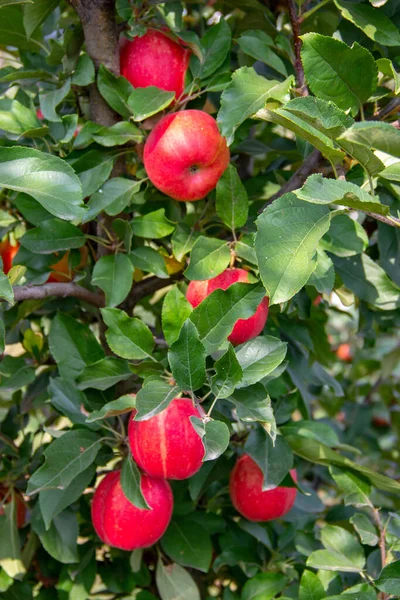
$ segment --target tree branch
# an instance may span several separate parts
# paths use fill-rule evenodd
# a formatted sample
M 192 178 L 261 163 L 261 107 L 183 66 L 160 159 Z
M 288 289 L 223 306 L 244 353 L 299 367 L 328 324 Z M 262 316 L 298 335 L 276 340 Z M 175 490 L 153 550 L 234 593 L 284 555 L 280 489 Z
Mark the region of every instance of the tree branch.
M 27 285 L 23 286 L 17 286 L 13 288 L 15 301 L 20 301 L 32 299 L 44 299 L 48 297 L 74 297 L 99 307 L 103 307 L 105 305 L 104 296 L 90 291 L 71 282 L 72 283 L 49 283 L 38 286 Z
M 304 183 L 308 176 L 316 171 L 322 159 L 322 156 L 319 150 L 314 149 L 300 167 L 280 189 L 277 193 L 272 196 L 262 207 L 258 212 L 260 213 L 272 202 L 284 194 L 300 188 Z
M 300 20 L 297 14 L 297 10 L 295 0 L 288 0 L 289 15 L 292 27 L 294 41 L 295 61 L 294 65 L 296 73 L 296 78 L 297 86 L 302 96 L 308 95 L 308 89 L 305 83 L 305 79 L 303 67 L 301 59 L 301 47 L 302 43 L 300 37 Z

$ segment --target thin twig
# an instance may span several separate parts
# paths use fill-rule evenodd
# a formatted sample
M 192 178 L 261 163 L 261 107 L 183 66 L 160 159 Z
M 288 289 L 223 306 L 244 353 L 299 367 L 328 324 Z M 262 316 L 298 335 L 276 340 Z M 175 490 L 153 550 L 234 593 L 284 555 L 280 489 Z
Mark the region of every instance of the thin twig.
M 74 297 L 85 301 L 97 307 L 103 307 L 105 303 L 103 295 L 92 292 L 71 282 L 69 283 L 49 283 L 42 285 L 35 286 L 33 285 L 17 286 L 13 288 L 15 301 L 20 301 L 34 299 L 43 299 L 54 296 L 55 297 Z
M 396 97 L 398 98 L 394 98 L 384 107 L 375 115 L 370 119 L 373 120 L 381 120 L 385 118 L 391 114 L 391 113 L 399 110 L 400 108 L 400 98 Z
M 380 514 L 378 509 L 374 507 L 373 510 L 373 514 L 375 522 L 379 531 L 379 545 L 381 558 L 382 570 L 386 565 L 387 558 L 386 551 L 386 532 L 381 520 Z M 384 592 L 379 592 L 379 600 L 387 600 L 390 596 Z
M 288 0 L 289 15 L 292 27 L 294 41 L 295 61 L 294 65 L 296 73 L 296 80 L 300 93 L 304 96 L 308 96 L 308 90 L 306 85 L 303 67 L 301 59 L 301 47 L 302 43 L 300 37 L 300 20 L 298 16 L 295 0 Z
M 321 152 L 315 148 L 300 167 L 280 189 L 280 190 L 269 199 L 258 212 L 260 213 L 272 202 L 284 194 L 300 188 L 304 183 L 308 176 L 317 170 L 322 158 Z

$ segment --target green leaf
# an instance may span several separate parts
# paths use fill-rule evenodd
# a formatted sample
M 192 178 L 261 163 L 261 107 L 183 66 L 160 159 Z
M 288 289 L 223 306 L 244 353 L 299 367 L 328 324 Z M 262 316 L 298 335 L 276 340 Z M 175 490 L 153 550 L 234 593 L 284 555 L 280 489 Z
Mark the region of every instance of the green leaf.
M 25 574 L 26 569 L 22 561 L 21 550 L 21 545 L 17 527 L 17 506 L 14 493 L 12 493 L 12 498 L 10 502 L 2 508 L 2 515 L 0 515 L 0 538 L 2 542 L 0 545 L 0 565 L 5 572 L 12 578 L 20 578 Z
M 354 527 L 360 537 L 361 542 L 365 545 L 376 546 L 379 540 L 379 536 L 378 536 L 375 528 L 366 514 L 362 513 L 355 513 L 350 519 L 350 521 Z
M 356 474 L 352 471 L 341 468 L 337 466 L 331 466 L 329 469 L 333 478 L 339 487 L 345 493 L 344 501 L 345 505 L 353 505 L 357 507 L 361 507 L 366 506 L 372 508 L 373 506 L 372 502 L 369 497 L 371 493 L 371 484 L 360 474 Z
M 270 304 L 276 304 L 288 300 L 302 288 L 308 280 L 317 263 L 316 250 L 319 241 L 329 228 L 330 214 L 326 206 L 312 207 L 305 204 L 293 194 L 285 194 L 270 205 L 257 219 L 258 232 L 256 237 L 255 248 L 260 271 L 260 275 L 270 300 Z
M 104 210 L 108 215 L 115 216 L 122 212 L 125 208 L 131 204 L 135 194 L 139 192 L 142 182 L 131 180 L 121 177 L 110 178 L 99 190 L 92 195 L 87 205 L 88 210 L 83 220 L 84 224 L 96 218 L 99 213 Z
M 130 455 L 123 462 L 121 473 L 121 486 L 124 494 L 131 503 L 138 508 L 144 510 L 149 510 L 150 508 L 141 490 L 141 474 L 136 464 Z
M 204 462 L 216 459 L 223 454 L 228 447 L 230 438 L 229 430 L 227 426 L 224 422 L 215 420 L 203 421 L 202 419 L 195 417 L 189 417 L 194 428 L 202 440 L 205 449 Z
M 260 336 L 248 341 L 240 346 L 236 353 L 237 359 L 243 371 L 243 377 L 240 387 L 244 387 L 256 383 L 274 371 L 282 362 L 286 355 L 287 347 L 287 343 L 271 336 Z
M 128 99 L 133 90 L 132 86 L 125 77 L 121 76 L 117 77 L 103 65 L 100 65 L 97 77 L 97 85 L 100 93 L 114 111 L 121 115 L 123 118 L 128 120 L 133 115 L 128 104 Z
M 81 372 L 85 366 L 97 361 L 104 357 L 104 352 L 88 325 L 80 322 L 74 318 L 66 314 L 58 312 L 52 321 L 49 336 L 49 345 L 51 353 L 57 364 L 61 376 L 66 379 L 75 379 Z
M 91 283 L 102 289 L 105 294 L 107 306 L 113 307 L 119 305 L 127 296 L 131 290 L 133 278 L 133 268 L 132 263 L 126 254 L 122 254 L 102 256 L 96 263 L 93 270 Z
M 89 423 L 105 418 L 113 417 L 114 416 L 127 413 L 132 411 L 136 406 L 136 401 L 135 396 L 131 394 L 127 394 L 122 396 L 115 400 L 109 402 L 104 405 L 101 409 L 94 411 L 87 417 L 86 422 Z
M 0 354 L 3 354 L 5 347 L 5 326 L 3 320 L 0 319 Z
M 379 71 L 389 78 L 394 80 L 394 91 L 396 95 L 400 93 L 400 75 L 395 69 L 392 61 L 387 58 L 381 58 L 376 60 L 377 68 L 378 66 Z
M 183 324 L 190 315 L 192 311 L 192 307 L 180 290 L 177 285 L 176 285 L 169 290 L 164 299 L 162 309 L 162 327 L 165 338 L 169 345 L 173 344 L 178 339 L 181 328 Z
M 154 348 L 154 340 L 153 335 L 147 325 L 137 318 L 129 317 L 124 311 L 114 308 L 106 308 L 101 310 L 104 321 L 108 328 L 105 334 L 109 346 L 116 355 L 128 359 L 134 359 L 138 360 L 146 358 L 152 358 L 152 352 Z
M 8 276 L 2 271 L 0 271 L 0 298 L 1 298 L 12 304 L 14 303 L 14 293 Z
M 265 289 L 260 285 L 254 285 L 243 283 L 237 283 L 232 285 L 226 290 L 217 289 L 198 305 L 191 314 L 191 319 L 199 331 L 200 339 L 205 346 L 208 353 L 211 353 L 218 349 L 231 332 L 235 324 L 238 319 L 246 319 L 252 316 L 265 296 Z
M 273 442 L 275 442 L 276 434 L 276 423 L 270 397 L 263 385 L 259 383 L 245 388 L 235 390 L 229 400 L 235 404 L 238 418 L 245 422 L 260 422 L 265 430 L 270 436 Z
M 132 250 L 129 257 L 134 267 L 153 274 L 162 279 L 168 279 L 169 275 L 163 258 L 155 249 L 145 246 Z
M 378 243 L 380 255 L 379 262 L 385 271 L 398 286 L 400 286 L 400 229 L 388 226 L 382 223 L 378 223 Z
M 205 365 L 206 353 L 204 346 L 199 339 L 199 335 L 196 327 L 189 318 L 183 324 L 180 330 L 177 340 L 172 344 L 168 353 L 168 358 L 172 374 L 178 386 L 183 390 L 195 391 L 201 387 L 205 381 L 206 377 Z
M 216 212 L 223 222 L 226 225 L 232 230 L 242 227 L 246 224 L 248 213 L 248 199 L 246 190 L 240 179 L 235 167 L 230 164 L 217 183 L 216 192 Z
M 221 107 L 218 113 L 217 119 L 222 135 L 226 137 L 229 145 L 233 142 L 235 132 L 241 123 L 264 107 L 268 99 L 276 100 L 279 102 L 283 102 L 288 99 L 288 94 L 294 80 L 292 75 L 282 83 L 275 80 L 269 80 L 257 74 L 253 68 L 246 67 L 242 67 L 233 72 L 231 83 L 226 88 L 222 94 L 221 99 Z
M 244 447 L 245 452 L 257 463 L 263 474 L 263 491 L 272 489 L 279 485 L 292 468 L 293 464 L 293 454 L 285 439 L 281 436 L 277 436 L 274 444 L 270 436 L 263 428 L 259 427 L 251 430 Z
M 300 583 L 299 596 L 299 600 L 323 600 L 326 596 L 324 588 L 320 580 L 316 574 L 306 569 L 303 572 Z
M 395 162 L 397 163 L 392 164 L 387 167 L 382 171 L 379 174 L 380 177 L 393 181 L 398 182 L 400 181 L 400 162 Z
M 228 267 L 230 260 L 230 251 L 226 241 L 221 240 L 214 238 L 208 238 L 204 236 L 200 236 L 194 244 L 191 253 L 191 257 L 189 265 L 185 272 L 185 276 L 190 280 L 206 280 L 211 279 L 222 273 Z
M 284 105 L 285 112 L 289 112 L 305 121 L 310 125 L 326 136 L 334 140 L 354 124 L 354 120 L 342 110 L 339 109 L 333 102 L 312 96 L 293 98 Z
M 164 566 L 160 557 L 157 565 L 156 574 L 156 581 L 161 600 L 200 600 L 200 594 L 195 582 L 186 570 L 176 563 L 169 564 Z
M 334 287 L 335 273 L 333 263 L 324 251 L 317 247 L 317 265 L 310 277 L 307 283 L 309 285 L 313 285 L 319 293 L 330 293 Z
M 86 86 L 90 84 L 95 82 L 95 70 L 93 62 L 89 55 L 85 52 L 80 55 L 80 56 L 72 77 L 72 84 L 80 86 Z
M 389 214 L 389 207 L 380 203 L 377 197 L 373 197 L 358 186 L 348 181 L 324 178 L 321 174 L 314 174 L 309 176 L 302 188 L 293 192 L 297 197 L 304 201 L 316 204 L 328 204 L 333 203 L 347 206 L 356 210 L 372 211 L 384 215 Z
M 328 424 L 317 421 L 302 420 L 291 422 L 288 424 L 281 427 L 281 432 L 285 435 L 293 434 L 298 435 L 321 442 L 330 447 L 340 446 L 340 442 L 336 432 Z
M 137 413 L 135 417 L 135 421 L 147 420 L 161 412 L 168 407 L 171 402 L 176 398 L 180 391 L 178 386 L 172 386 L 165 381 L 161 380 L 155 380 L 151 379 L 147 384 L 145 380 L 143 387 L 139 391 L 136 398 L 136 403 Z
M 368 99 L 376 89 L 377 81 L 377 70 L 373 56 L 370 52 L 355 42 L 351 48 L 341 41 L 316 33 L 308 33 L 300 37 L 303 41 L 301 55 L 306 79 L 311 89 L 315 95 L 325 100 L 332 101 L 340 108 L 344 110 L 350 109 L 353 116 L 357 114 L 360 108 Z
M 67 97 L 70 91 L 71 87 L 71 80 L 67 79 L 62 87 L 53 90 L 45 93 L 40 94 L 39 98 L 40 102 L 40 107 L 42 112 L 44 116 L 48 121 L 57 122 L 61 122 L 61 116 L 57 114 L 56 109 L 59 104 Z
M 394 156 L 400 158 L 400 131 L 388 123 L 373 121 L 356 122 L 352 127 L 341 134 L 337 141 L 345 140 L 365 145 L 369 148 L 373 148 Z
M 119 382 L 130 378 L 132 374 L 126 361 L 112 357 L 106 357 L 86 367 L 85 367 L 77 379 L 78 389 L 83 390 L 89 388 L 93 388 L 99 390 L 105 390 Z
M 231 46 L 231 31 L 229 26 L 222 16 L 220 22 L 208 29 L 201 41 L 201 45 L 204 50 L 202 63 L 197 56 L 193 56 L 191 62 L 191 69 L 195 78 L 205 79 L 211 75 L 223 64 Z
M 33 149 L 20 147 L 2 147 L 0 151 L 0 187 L 26 193 L 31 196 L 53 215 L 64 220 L 81 220 L 86 210 L 82 202 L 82 190 L 80 182 L 73 170 L 65 161 L 57 157 Z
M 28 38 L 30 38 L 32 34 L 45 20 L 58 5 L 60 0 L 35 0 L 34 4 L 28 4 L 24 8 L 24 16 L 23 20 L 26 33 Z
M 135 218 L 131 222 L 132 229 L 134 234 L 139 237 L 155 239 L 162 238 L 173 232 L 175 228 L 175 224 L 165 217 L 165 209 L 160 209 Z
M 365 145 L 349 141 L 342 138 L 338 138 L 337 142 L 347 154 L 359 162 L 360 165 L 372 176 L 379 174 L 384 169 L 384 165 L 381 160 L 377 157 L 371 149 Z
M 122 145 L 131 142 L 140 143 L 143 139 L 143 135 L 139 129 L 134 124 L 127 121 L 120 121 L 109 127 L 102 127 L 93 133 L 93 140 L 102 146 L 107 147 L 111 147 L 117 145 Z
M 132 120 L 140 122 L 168 107 L 173 101 L 175 97 L 175 92 L 170 91 L 166 91 L 154 86 L 149 86 L 147 87 L 134 89 L 128 97 L 127 103 L 134 116 Z
M 211 380 L 211 389 L 216 398 L 226 398 L 232 394 L 238 384 L 242 381 L 243 373 L 235 353 L 233 346 L 229 343 L 228 350 L 214 363 L 215 373 Z
M 286 77 L 288 76 L 287 70 L 283 61 L 270 47 L 274 47 L 274 43 L 271 37 L 262 30 L 247 30 L 242 34 L 238 40 L 238 44 L 243 52 L 259 61 L 263 62 L 276 71 Z
M 173 253 L 175 257 L 178 261 L 181 261 L 185 255 L 189 253 L 192 249 L 193 245 L 200 235 L 200 233 L 193 228 L 192 229 L 184 223 L 178 223 L 176 228 L 171 238 Z
M 319 442 L 296 435 L 290 436 L 286 436 L 286 440 L 292 448 L 294 453 L 311 462 L 324 465 L 331 467 L 333 465 L 350 469 L 358 474 L 367 478 L 373 485 L 379 489 L 393 493 L 400 493 L 400 483 L 368 468 L 358 464 L 343 456 Z
M 362 253 L 368 246 L 368 237 L 363 227 L 356 221 L 346 214 L 339 214 L 332 218 L 329 230 L 320 241 L 319 247 L 330 253 L 343 257 L 351 256 Z
M 162 538 L 161 545 L 164 552 L 168 555 L 170 559 L 177 562 L 181 565 L 197 569 L 204 572 L 208 571 L 211 562 L 213 549 L 210 537 L 203 527 L 191 521 L 180 518 L 179 520 L 173 520 Z
M 391 594 L 397 594 L 399 589 L 400 581 L 400 560 L 397 560 L 384 567 L 379 576 L 374 582 L 378 589 L 386 593 Z
M 72 480 L 89 467 L 95 459 L 100 448 L 100 439 L 95 433 L 82 429 L 65 432 L 60 438 L 55 440 L 44 450 L 45 462 L 40 468 L 33 473 L 28 482 L 27 494 L 34 494 L 46 488 L 55 489 L 64 489 L 70 484 Z
M 264 573 L 260 573 L 248 580 L 243 587 L 241 598 L 243 600 L 270 600 L 276 597 L 285 588 L 288 583 L 288 578 L 284 575 L 280 573 L 270 573 L 266 572 Z
M 72 423 L 81 424 L 86 422 L 86 415 L 82 410 L 85 406 L 85 395 L 77 389 L 72 381 L 60 378 L 51 378 L 48 389 L 51 404 L 55 407 L 57 411 L 69 418 Z
M 73 161 L 72 165 L 80 180 L 82 185 L 83 197 L 89 196 L 98 190 L 106 181 L 110 175 L 117 155 L 115 151 L 106 152 L 97 150 L 91 150 L 81 155 Z
M 331 161 L 335 163 L 342 160 L 344 156 L 343 152 L 339 150 L 330 138 L 294 112 L 287 111 L 284 107 L 273 110 L 265 109 L 260 110 L 256 113 L 256 117 L 266 121 L 270 121 L 280 126 L 288 129 L 294 132 L 298 136 L 313 145 Z
M 359 572 L 363 570 L 365 563 L 365 558 L 363 548 L 354 536 L 345 529 L 336 526 L 326 525 L 321 530 L 321 540 L 326 550 L 320 550 L 313 552 L 307 561 L 307 565 L 316 568 L 320 568 L 324 570 L 336 570 L 348 572 Z
M 20 6 L 7 6 L 1 9 L 0 36 L 2 46 L 14 46 L 21 50 L 27 50 L 37 53 L 44 48 L 41 41 L 39 32 L 36 32 L 28 39 L 23 22 L 23 13 Z
M 20 240 L 20 244 L 32 252 L 40 254 L 52 254 L 56 252 L 82 247 L 85 243 L 86 239 L 84 234 L 79 228 L 72 224 L 59 219 L 52 218 L 43 221 L 38 227 L 28 230 Z
M 77 514 L 69 510 L 65 510 L 61 513 L 55 516 L 48 530 L 47 531 L 42 518 L 37 507 L 33 514 L 32 522 L 33 530 L 37 533 L 44 548 L 55 560 L 65 564 L 77 563 L 79 560 L 77 545 L 77 540 L 79 533 Z
M 39 494 L 39 503 L 41 514 L 42 514 L 46 530 L 49 529 L 52 521 L 57 515 L 79 499 L 94 477 L 95 471 L 95 466 L 91 465 L 80 473 L 63 489 L 44 489 Z
M 341 12 L 344 18 L 348 20 L 363 31 L 366 36 L 378 43 L 387 46 L 396 46 L 400 45 L 400 34 L 398 28 L 381 10 L 375 9 L 365 4 L 357 4 L 350 2 L 346 2 L 342 0 L 335 0 L 335 3 Z
M 382 268 L 363 252 L 363 254 L 347 258 L 332 257 L 336 271 L 340 276 L 344 284 L 361 299 L 382 310 L 392 310 L 400 306 L 400 288 L 393 283 Z

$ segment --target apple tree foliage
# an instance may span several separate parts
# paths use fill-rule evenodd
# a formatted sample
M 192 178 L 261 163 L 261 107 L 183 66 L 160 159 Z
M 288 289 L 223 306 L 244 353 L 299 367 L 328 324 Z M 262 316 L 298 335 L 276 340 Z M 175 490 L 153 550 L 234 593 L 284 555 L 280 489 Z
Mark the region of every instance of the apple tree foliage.
M 0 461 L 0 595 L 3 600 L 170 599 L 268 600 L 272 598 L 308 600 L 381 600 L 400 597 L 400 333 L 400 135 L 398 119 L 400 82 L 400 4 L 395 0 L 353 0 L 291 1 L 232 0 L 169 2 L 125 0 L 0 0 L 0 237 L 10 236 L 21 244 L 9 274 L 1 272 Z M 90 517 L 90 502 L 98 476 L 122 464 L 124 490 L 132 502 L 143 507 L 139 472 L 129 455 L 126 439 L 127 416 L 135 405 L 141 419 L 158 413 L 182 392 L 196 399 L 211 418 L 195 423 L 207 451 L 203 468 L 188 481 L 172 482 L 175 506 L 171 524 L 158 546 L 130 553 L 105 547 L 95 534 Z M 231 164 L 207 199 L 181 204 L 161 194 L 148 182 L 142 161 L 143 142 L 160 114 L 187 108 L 203 109 L 214 115 L 231 151 Z M 182 40 L 192 51 L 185 98 L 175 105 L 171 92 L 135 89 L 119 75 L 117 35 L 141 36 L 150 24 Z M 296 505 L 282 521 L 255 524 L 239 517 L 229 501 L 228 480 L 236 458 L 245 450 L 262 467 L 266 486 L 294 485 L 287 472 L 295 465 L 299 478 Z M 209 280 L 232 264 L 250 270 L 252 282 L 209 297 L 201 307 L 193 310 L 184 296 L 189 280 Z M 226 340 L 236 320 L 253 312 L 265 294 L 270 298 L 270 314 L 263 334 L 234 349 Z M 46 284 L 52 263 L 67 252 L 74 281 Z M 18 495 L 22 495 L 27 509 L 24 527 L 17 530 L 15 516 Z M 341 344 L 350 344 L 350 355 L 345 361 L 335 353 Z M 80 266 L 82 247 L 87 247 L 86 263 Z

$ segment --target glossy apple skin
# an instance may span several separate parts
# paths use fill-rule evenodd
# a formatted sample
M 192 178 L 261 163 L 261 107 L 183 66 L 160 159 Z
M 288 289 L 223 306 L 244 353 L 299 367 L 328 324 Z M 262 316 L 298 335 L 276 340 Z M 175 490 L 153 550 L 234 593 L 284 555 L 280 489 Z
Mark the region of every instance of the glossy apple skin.
M 290 511 L 294 503 L 297 491 L 296 488 L 282 487 L 277 487 L 271 490 L 262 491 L 263 476 L 261 470 L 253 459 L 247 455 L 243 455 L 237 462 L 231 474 L 230 481 L 230 494 L 232 503 L 238 512 L 247 519 L 251 521 L 268 521 L 280 518 Z M 293 479 L 297 482 L 297 475 L 294 469 L 289 472 Z
M 20 245 L 18 242 L 14 245 L 11 245 L 9 240 L 7 239 L 0 243 L 0 255 L 2 259 L 3 263 L 3 270 L 5 274 L 9 274 L 8 273 L 12 267 L 13 260 L 19 249 Z
M 229 163 L 230 154 L 224 137 L 220 134 L 215 119 L 203 111 L 197 110 L 186 110 L 164 116 L 155 126 L 145 143 L 143 158 L 147 174 L 155 187 L 167 195 L 179 201 L 195 201 L 205 197 L 216 185 Z
M 142 37 L 135 37 L 132 41 L 125 39 L 121 42 L 120 53 L 120 62 L 121 74 L 136 88 L 144 88 L 150 86 L 155 86 L 164 90 L 175 92 L 176 99 L 182 95 L 185 85 L 185 78 L 189 63 L 190 50 L 184 49 L 181 45 L 155 29 L 149 29 Z
M 18 529 L 22 528 L 25 523 L 26 511 L 26 507 L 24 502 L 19 492 L 15 490 L 14 492 L 15 500 L 16 520 Z M 12 500 L 11 495 L 6 487 L 0 485 L 0 504 L 7 495 L 6 505 Z M 4 508 L 0 507 L 0 515 L 4 515 Z
M 342 344 L 341 343 L 337 349 L 336 354 L 339 359 L 346 362 L 351 362 L 352 358 L 352 354 L 351 349 L 349 344 L 345 343 Z
M 155 477 L 160 477 L 168 479 L 181 480 L 191 477 L 201 468 L 205 451 L 201 439 L 190 422 L 190 416 L 200 417 L 198 410 L 194 407 L 191 399 L 185 398 L 180 398 L 173 400 L 165 410 L 145 421 L 134 421 L 134 412 L 131 417 L 128 431 L 130 448 L 133 456 L 138 465 L 149 474 Z
M 186 297 L 189 302 L 194 308 L 200 304 L 207 296 L 217 289 L 221 289 L 225 290 L 231 285 L 239 282 L 248 283 L 248 272 L 243 269 L 236 268 L 226 270 L 216 277 L 207 281 L 190 281 L 187 291 Z M 247 319 L 239 319 L 236 323 L 228 339 L 233 345 L 239 345 L 255 337 L 261 333 L 267 320 L 268 314 L 268 298 L 266 297 L 261 302 L 253 316 Z
M 50 267 L 53 272 L 49 276 L 47 282 L 67 282 L 71 281 L 74 275 L 74 271 L 70 269 L 69 260 L 69 251 L 67 251 L 60 260 L 55 263 Z M 86 245 L 78 250 L 80 250 L 81 259 L 79 264 L 76 268 L 76 270 L 82 269 L 85 265 L 87 261 L 88 251 Z
M 91 511 L 93 525 L 97 534 L 103 542 L 111 546 L 125 550 L 131 550 L 151 546 L 160 539 L 166 530 L 171 518 L 173 507 L 173 497 L 171 489 L 167 481 L 151 477 L 146 474 L 142 475 L 141 484 L 142 492 L 151 510 L 143 510 L 136 507 L 128 500 L 123 492 L 120 480 L 120 471 L 113 471 L 108 473 L 98 486 L 92 500 Z

